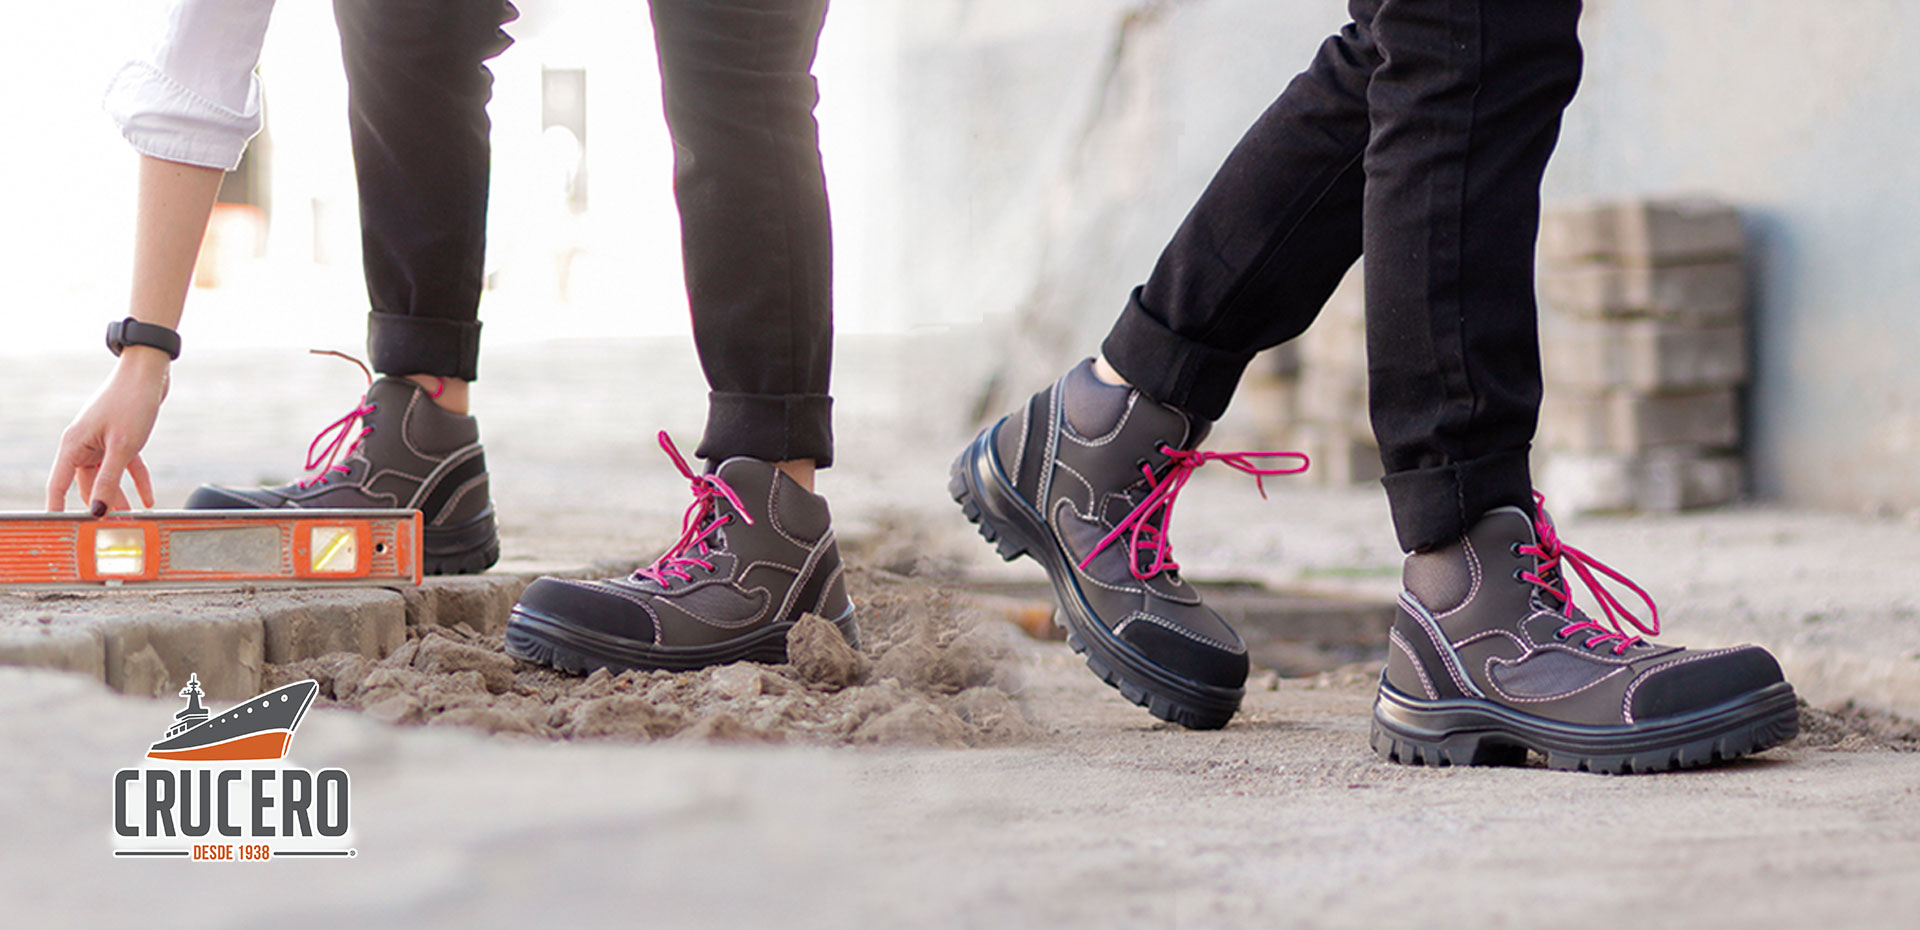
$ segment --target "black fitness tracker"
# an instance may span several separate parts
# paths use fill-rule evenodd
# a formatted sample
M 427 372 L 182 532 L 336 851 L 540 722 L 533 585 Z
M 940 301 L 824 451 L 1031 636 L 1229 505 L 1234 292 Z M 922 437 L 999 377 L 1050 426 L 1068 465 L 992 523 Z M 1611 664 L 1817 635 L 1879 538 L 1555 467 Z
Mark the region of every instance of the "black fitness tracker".
M 174 361 L 180 356 L 181 342 L 179 335 L 175 330 L 159 325 L 144 323 L 129 317 L 123 320 L 109 323 L 106 332 L 106 345 L 115 356 L 120 356 L 124 348 L 131 345 L 141 345 L 156 348 L 164 352 Z

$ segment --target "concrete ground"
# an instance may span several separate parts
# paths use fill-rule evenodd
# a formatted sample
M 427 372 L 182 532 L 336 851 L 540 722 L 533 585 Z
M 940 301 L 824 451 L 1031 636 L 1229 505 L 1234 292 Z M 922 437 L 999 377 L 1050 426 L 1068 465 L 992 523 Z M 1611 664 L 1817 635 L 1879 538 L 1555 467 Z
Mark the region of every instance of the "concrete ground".
M 0 808 L 0 892 L 11 926 L 121 927 L 153 918 L 204 929 L 270 926 L 1012 927 L 1443 926 L 1899 926 L 1920 900 L 1920 753 L 1777 750 L 1735 765 L 1669 776 L 1607 777 L 1525 769 L 1413 769 L 1379 763 L 1364 746 L 1369 683 L 1360 675 L 1319 688 L 1297 680 L 1254 694 L 1233 726 L 1214 734 L 1170 730 L 1116 699 L 1055 644 L 1028 651 L 1029 703 L 1049 735 L 1025 747 L 980 750 L 736 748 L 706 745 L 539 744 L 440 729 L 393 729 L 343 711 L 317 711 L 301 729 L 292 760 L 352 773 L 355 860 L 222 865 L 110 859 L 106 804 L 112 771 L 131 762 L 172 705 L 113 695 L 74 676 L 0 669 L 0 711 L 12 749 L 0 763 L 10 801 Z
M 271 662 L 272 650 L 389 649 L 409 624 L 499 613 L 520 574 L 649 557 L 675 535 L 686 490 L 650 438 L 664 427 L 688 450 L 698 442 L 702 386 L 686 345 L 672 342 L 511 346 L 488 357 L 477 395 L 508 555 L 497 578 L 445 583 L 411 594 L 378 591 L 240 598 L 142 614 L 128 597 L 0 601 L 0 660 L 82 672 L 0 670 L 0 732 L 10 743 L 0 811 L 0 893 L 10 924 L 100 926 L 159 913 L 203 926 L 529 923 L 861 925 L 885 920 L 931 926 L 1503 923 L 1849 925 L 1898 920 L 1920 901 L 1920 753 L 1791 747 L 1718 770 L 1611 779 L 1524 769 L 1422 771 L 1380 764 L 1366 751 L 1367 676 L 1275 681 L 1224 732 L 1195 734 L 1160 726 L 1093 679 L 1059 643 L 1025 647 L 1026 706 L 1047 735 L 1022 747 L 964 751 L 530 743 L 439 729 L 389 728 L 344 711 L 318 710 L 301 729 L 292 761 L 353 772 L 356 862 L 273 863 L 240 876 L 180 863 L 113 861 L 105 802 L 113 770 L 132 763 L 178 702 L 116 695 L 90 678 L 151 696 L 222 648 Z M 1658 597 L 1669 639 L 1693 645 L 1755 640 L 1776 651 L 1802 694 L 1820 706 L 1847 700 L 1920 718 L 1920 594 L 1907 567 L 1920 560 L 1920 523 L 1906 516 L 1816 513 L 1749 505 L 1700 515 L 1565 519 L 1562 535 L 1637 579 Z M 945 462 L 969 433 L 968 392 L 985 365 L 975 334 L 842 340 L 837 379 L 840 463 L 821 478 L 854 557 L 956 583 L 1035 581 L 1037 568 L 997 562 L 944 499 Z M 1375 599 L 1392 596 L 1399 563 L 1378 491 L 1272 484 L 1263 503 L 1241 475 L 1203 470 L 1179 504 L 1178 557 L 1196 579 L 1236 578 Z M 345 364 L 283 352 L 184 359 L 149 454 L 164 505 L 203 482 L 292 479 L 308 436 L 352 404 L 360 376 Z M 0 509 L 35 509 L 55 438 L 107 367 L 92 356 L 11 361 L 0 374 L 13 410 L 0 427 Z M 215 627 L 218 649 L 174 638 Z

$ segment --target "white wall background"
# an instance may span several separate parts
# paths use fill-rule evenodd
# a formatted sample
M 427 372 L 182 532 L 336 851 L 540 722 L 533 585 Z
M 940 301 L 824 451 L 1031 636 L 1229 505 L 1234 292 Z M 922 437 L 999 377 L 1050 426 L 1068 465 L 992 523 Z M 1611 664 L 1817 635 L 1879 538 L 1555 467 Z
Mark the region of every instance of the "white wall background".
M 548 339 L 682 334 L 688 330 L 671 181 L 671 151 L 661 115 L 658 74 L 646 5 L 618 0 L 552 0 L 523 4 L 523 19 L 507 27 L 517 43 L 493 63 L 494 175 L 488 264 L 495 284 L 481 310 L 489 345 Z M 0 81 L 13 90 L 0 163 L 0 212 L 15 224 L 0 254 L 0 313 L 12 336 L 0 342 L 0 354 L 96 349 L 103 321 L 125 314 L 136 158 L 99 105 L 109 75 L 156 37 L 164 4 L 151 0 L 89 0 L 68 4 L 20 4 L 0 35 Z M 345 116 L 345 86 L 331 4 L 322 0 L 282 0 L 276 6 L 260 66 L 269 126 L 260 143 L 270 154 L 271 221 L 266 259 L 231 274 L 222 288 L 192 292 L 183 329 L 194 348 L 308 345 L 357 349 L 364 337 L 365 296 L 360 272 L 356 204 Z M 868 70 L 892 67 L 890 3 L 856 14 L 835 10 L 816 69 L 828 91 L 818 113 L 834 194 L 842 328 L 856 331 L 900 326 L 868 293 L 875 275 L 862 261 L 894 215 L 875 206 L 871 136 L 896 124 L 889 97 Z M 542 66 L 587 70 L 590 210 L 576 221 L 564 214 L 557 171 L 540 140 Z M 584 246 L 566 300 L 556 290 L 553 254 L 563 242 Z

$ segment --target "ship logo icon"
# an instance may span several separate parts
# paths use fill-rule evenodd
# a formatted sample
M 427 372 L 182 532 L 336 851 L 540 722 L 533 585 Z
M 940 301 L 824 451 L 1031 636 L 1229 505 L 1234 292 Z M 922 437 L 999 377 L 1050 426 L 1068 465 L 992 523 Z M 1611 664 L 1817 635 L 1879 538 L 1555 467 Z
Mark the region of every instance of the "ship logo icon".
M 270 762 L 283 759 L 289 750 L 293 734 L 317 694 L 318 682 L 308 678 L 255 696 L 215 716 L 200 702 L 204 694 L 194 673 L 178 695 L 187 699 L 187 707 L 175 715 L 175 720 L 160 740 L 151 745 L 146 755 L 150 759 L 183 762 Z

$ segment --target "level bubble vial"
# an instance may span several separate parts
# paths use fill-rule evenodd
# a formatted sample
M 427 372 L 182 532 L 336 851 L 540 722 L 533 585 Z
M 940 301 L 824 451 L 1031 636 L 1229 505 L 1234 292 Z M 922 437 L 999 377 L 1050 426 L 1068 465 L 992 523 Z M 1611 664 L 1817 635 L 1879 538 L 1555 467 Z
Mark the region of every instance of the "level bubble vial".
M 311 571 L 316 573 L 343 574 L 355 572 L 358 566 L 357 533 L 352 526 L 312 526 L 310 534 Z
M 146 566 L 146 533 L 138 528 L 101 528 L 94 533 L 94 566 L 96 574 L 103 576 L 135 576 L 144 574 Z

